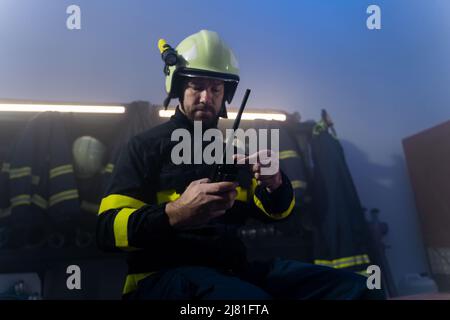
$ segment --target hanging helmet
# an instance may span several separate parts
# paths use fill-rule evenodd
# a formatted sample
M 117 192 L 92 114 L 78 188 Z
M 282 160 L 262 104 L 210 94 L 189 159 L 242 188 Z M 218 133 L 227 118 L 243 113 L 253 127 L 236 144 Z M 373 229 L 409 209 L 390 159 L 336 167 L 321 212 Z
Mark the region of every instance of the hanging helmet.
M 92 177 L 96 174 L 102 169 L 104 160 L 105 160 L 106 148 L 100 141 L 93 137 L 89 136 L 83 136 L 78 138 L 77 138 L 73 144 L 72 150 L 75 168 L 75 173 L 78 178 L 84 179 Z
M 173 50 L 165 41 L 161 39 L 158 45 L 166 65 L 165 67 L 166 81 L 165 85 L 168 96 L 164 103 L 166 108 L 172 98 L 180 98 L 182 87 L 181 88 L 183 77 L 205 77 L 223 80 L 225 84 L 225 94 L 223 103 L 221 116 L 226 118 L 225 101 L 231 103 L 239 81 L 239 68 L 238 63 L 232 51 L 220 38 L 216 32 L 203 30 L 190 36 L 185 39 Z

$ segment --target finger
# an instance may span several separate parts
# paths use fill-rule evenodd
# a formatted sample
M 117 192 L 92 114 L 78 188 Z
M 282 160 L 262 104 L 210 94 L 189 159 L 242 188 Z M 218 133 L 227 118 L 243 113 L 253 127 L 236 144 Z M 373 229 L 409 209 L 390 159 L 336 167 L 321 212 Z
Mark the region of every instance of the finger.
M 208 208 L 208 211 L 225 210 L 230 209 L 234 203 L 236 196 L 236 194 L 228 193 L 224 193 L 226 194 L 218 195 L 208 195 L 205 199 L 205 203 Z
M 246 163 L 253 165 L 257 164 L 259 162 L 260 152 L 256 152 L 248 156 L 238 158 L 238 164 L 248 164 Z
M 260 172 L 258 172 L 254 174 L 255 179 L 260 180 L 267 180 L 272 179 L 276 176 L 274 175 L 264 175 Z
M 228 210 L 232 208 L 234 204 L 235 201 L 233 200 L 228 200 L 228 199 L 223 201 L 217 202 L 216 202 L 209 208 L 213 211 L 220 210 Z
M 226 196 L 222 194 L 218 195 L 219 194 L 207 194 L 205 197 L 203 202 L 211 204 L 211 205 L 219 203 L 219 204 L 224 202 L 228 200 Z
M 225 182 L 220 182 L 212 183 L 208 184 L 205 188 L 205 192 L 208 194 L 217 194 L 224 193 L 229 191 L 234 190 L 237 188 L 238 184 L 237 182 L 233 182 L 223 181 Z
M 196 185 L 205 183 L 209 183 L 210 181 L 210 179 L 208 178 L 204 178 L 196 180 L 195 180 L 190 183 L 190 185 Z
M 246 161 L 251 164 L 259 164 L 260 168 L 261 166 L 265 167 L 270 166 L 272 161 L 275 161 L 276 157 L 276 153 L 269 149 L 264 149 L 252 154 L 244 159 Z
M 266 181 L 274 180 L 276 179 L 276 175 L 267 175 L 257 174 L 258 176 L 257 178 L 255 177 L 257 180 Z
M 258 152 L 252 154 L 248 156 L 247 156 L 240 161 L 245 161 L 244 163 L 256 164 L 258 161 Z
M 224 215 L 226 212 L 226 210 L 216 210 L 218 211 L 214 211 L 210 212 L 209 216 L 211 217 L 209 218 L 214 218 Z
M 269 149 L 265 149 L 267 150 L 262 150 L 258 152 L 258 163 L 260 163 L 262 167 L 265 167 L 270 166 L 273 161 L 275 161 L 276 157 L 276 153 Z
M 225 195 L 228 199 L 230 201 L 234 201 L 236 198 L 238 193 L 235 188 L 231 191 L 226 193 Z
M 251 169 L 253 173 L 257 173 L 261 171 L 260 170 L 261 166 L 257 163 L 257 164 L 252 165 L 252 168 Z
M 208 210 L 208 215 L 209 213 L 209 212 L 220 211 L 225 211 L 229 209 L 229 206 L 228 201 L 225 201 L 224 200 L 220 201 L 213 202 L 209 205 Z
M 246 156 L 243 154 L 235 154 L 232 156 L 233 162 L 236 162 L 238 164 L 245 164 L 245 162 Z
M 270 167 L 272 164 L 272 160 L 269 158 L 262 159 L 264 158 L 260 159 L 260 162 L 257 163 L 261 166 L 259 167 Z
M 237 192 L 236 191 L 232 191 L 219 196 L 216 195 L 211 197 L 209 205 L 210 205 L 210 210 L 227 210 L 231 208 L 233 206 L 237 196 Z
M 210 193 L 212 194 L 207 193 L 206 196 L 207 199 L 211 199 L 211 201 L 225 201 L 234 200 L 237 196 L 238 193 L 236 189 L 232 189 L 227 191 L 219 193 Z

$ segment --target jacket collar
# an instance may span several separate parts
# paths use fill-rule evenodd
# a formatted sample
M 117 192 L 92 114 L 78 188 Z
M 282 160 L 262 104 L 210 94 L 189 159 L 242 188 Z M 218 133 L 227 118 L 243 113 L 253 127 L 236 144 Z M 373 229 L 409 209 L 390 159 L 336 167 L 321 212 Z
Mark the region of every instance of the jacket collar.
M 175 114 L 169 119 L 172 121 L 176 123 L 177 127 L 180 127 L 189 129 L 189 130 L 193 129 L 193 122 L 180 110 L 180 106 L 177 106 L 175 112 Z

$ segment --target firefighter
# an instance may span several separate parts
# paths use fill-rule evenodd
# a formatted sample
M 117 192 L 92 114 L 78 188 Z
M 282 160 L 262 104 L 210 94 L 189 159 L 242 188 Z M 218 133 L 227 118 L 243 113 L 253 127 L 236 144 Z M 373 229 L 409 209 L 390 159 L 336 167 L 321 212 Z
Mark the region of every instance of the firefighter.
M 271 175 L 261 175 L 261 163 L 252 164 L 248 170 L 241 170 L 236 181 L 212 182 L 208 179 L 212 165 L 183 163 L 175 165 L 171 158 L 171 150 L 177 142 L 171 140 L 172 131 L 182 128 L 193 134 L 194 121 L 201 121 L 203 130 L 216 127 L 219 117 L 226 117 L 225 104 L 231 102 L 239 81 L 239 68 L 234 54 L 215 32 L 204 30 L 187 37 L 174 50 L 164 42 L 160 42 L 160 49 L 166 62 L 165 68 L 167 97 L 165 105 L 173 98 L 180 100 L 175 113 L 167 122 L 133 137 L 124 148 L 115 166 L 111 182 L 101 203 L 97 228 L 97 240 L 99 247 L 105 250 L 123 250 L 128 252 L 128 272 L 123 291 L 123 299 L 267 299 L 278 298 L 301 299 L 356 299 L 368 296 L 365 277 L 356 274 L 343 272 L 325 267 L 311 265 L 289 260 L 275 259 L 271 261 L 247 262 L 245 246 L 237 235 L 237 230 L 249 217 L 258 218 L 268 223 L 286 218 L 292 212 L 295 202 L 292 186 L 287 176 L 279 170 Z

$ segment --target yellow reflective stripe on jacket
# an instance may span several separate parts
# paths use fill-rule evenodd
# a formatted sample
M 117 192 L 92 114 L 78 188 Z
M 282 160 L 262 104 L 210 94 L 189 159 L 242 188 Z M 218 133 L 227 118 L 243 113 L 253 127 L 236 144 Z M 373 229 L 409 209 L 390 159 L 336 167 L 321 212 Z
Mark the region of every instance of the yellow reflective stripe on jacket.
M 128 238 L 128 224 L 129 216 L 138 209 L 130 208 L 124 208 L 119 211 L 114 220 L 114 228 L 115 246 L 122 249 L 129 247 Z
M 65 165 L 64 165 L 56 167 L 50 170 L 49 176 L 50 178 L 54 178 L 60 175 L 66 174 L 69 173 L 73 173 L 74 171 L 73 165 L 69 164 Z
M 258 185 L 257 180 L 254 178 L 252 178 L 250 190 L 250 195 L 252 198 L 255 193 L 256 189 Z
M 21 168 L 9 169 L 9 178 L 12 179 L 20 178 L 26 176 L 31 175 L 31 167 L 23 167 Z
M 279 154 L 279 159 L 281 160 L 291 158 L 300 158 L 299 154 L 294 150 L 284 150 L 286 151 L 281 151 Z
M 13 208 L 22 205 L 31 205 L 31 203 L 35 204 L 43 209 L 47 209 L 48 208 L 48 204 L 46 200 L 42 197 L 36 194 L 31 195 L 27 194 L 23 194 L 11 198 L 10 200 L 11 204 L 11 208 Z
M 32 173 L 32 168 L 30 167 L 23 167 L 19 168 L 11 169 L 9 164 L 4 164 L 2 168 L 2 172 L 9 172 L 9 178 L 11 179 L 15 179 L 31 175 Z M 74 172 L 73 165 L 69 164 L 68 164 L 51 169 L 49 173 L 49 177 L 52 178 L 65 174 Z M 33 174 L 32 179 L 32 183 L 34 184 L 38 184 L 39 182 L 40 177 Z
M 78 190 L 76 189 L 72 189 L 57 193 L 49 197 L 49 205 L 50 207 L 59 203 L 63 201 L 69 200 L 76 199 L 79 197 Z
M 114 168 L 114 164 L 109 163 L 109 164 L 106 165 L 103 170 L 102 173 L 109 172 L 107 173 L 112 173 Z
M 11 208 L 22 205 L 29 205 L 32 203 L 42 208 L 42 209 L 46 209 L 62 201 L 74 199 L 78 198 L 78 190 L 73 189 L 58 193 L 50 197 L 49 201 L 46 200 L 41 196 L 37 194 L 30 195 L 28 194 L 24 194 L 13 197 L 10 200 L 11 204 Z
M 117 194 L 112 194 L 102 199 L 98 213 L 99 214 L 101 214 L 107 210 L 114 209 L 131 208 L 138 209 L 147 204 L 139 200 L 128 196 Z
M 1 168 L 1 172 L 8 173 L 9 173 L 10 169 L 10 163 L 8 163 L 4 162 Z
M 318 135 L 323 131 L 327 130 L 327 126 L 323 120 L 318 121 L 320 122 L 315 123 L 317 124 L 313 127 L 313 135 Z
M 22 194 L 24 195 L 19 195 L 11 198 L 10 200 L 11 204 L 11 208 L 21 205 L 30 205 L 31 203 L 31 196 L 28 194 Z
M 346 268 L 358 265 L 366 264 L 370 263 L 370 260 L 367 254 L 362 254 L 364 255 L 359 255 L 342 258 L 333 260 L 315 260 L 314 263 L 320 265 L 322 265 L 334 268 Z
M 368 275 L 367 270 L 363 270 L 355 272 L 366 277 L 369 277 L 369 273 Z
M 177 200 L 181 195 L 174 190 L 175 189 L 169 189 L 171 190 L 166 190 L 158 192 L 157 193 L 156 198 L 157 196 L 157 204 L 160 204 Z M 248 201 L 248 190 L 244 188 L 240 187 L 236 188 L 237 193 L 236 200 L 244 202 Z
M 297 189 L 301 188 L 305 189 L 307 187 L 307 183 L 303 181 L 299 180 L 292 180 L 291 183 L 293 189 Z
M 247 202 L 248 200 L 248 193 L 249 193 L 247 189 L 243 188 L 238 186 L 236 189 L 237 193 L 236 200 L 238 201 Z
M 157 204 L 160 204 L 168 202 L 174 201 L 180 197 L 180 196 L 182 196 L 173 189 L 169 189 L 171 190 L 167 190 L 161 191 L 156 193 Z
M 147 272 L 149 273 L 131 274 L 127 275 L 122 293 L 122 294 L 126 294 L 131 292 L 137 289 L 138 282 L 152 274 L 156 273 L 154 272 Z
M 126 251 L 134 251 L 140 249 L 130 246 L 128 242 L 128 221 L 131 214 L 135 211 L 147 204 L 137 199 L 127 196 L 117 194 L 113 194 L 104 198 L 101 203 L 98 212 L 99 215 L 111 209 L 120 209 L 114 219 L 113 227 L 113 231 L 115 240 L 115 245 L 116 247 Z
M 293 198 L 288 208 L 288 209 L 283 212 L 275 214 L 270 214 L 264 207 L 260 199 L 257 197 L 255 192 L 258 185 L 256 178 L 252 178 L 251 194 L 253 197 L 254 204 L 265 214 L 269 217 L 273 219 L 279 220 L 284 218 L 288 216 L 292 211 L 295 205 L 295 196 L 293 196 Z
M 37 194 L 34 194 L 31 199 L 31 202 L 35 204 L 43 209 L 47 209 L 48 207 L 48 202 L 44 198 Z
M 255 195 L 254 196 L 254 202 L 257 207 L 269 217 L 277 220 L 282 219 L 288 216 L 292 211 L 295 205 L 295 198 L 294 196 L 287 210 L 284 211 L 280 213 L 274 214 L 268 213 L 265 209 L 262 203 L 259 198 Z

